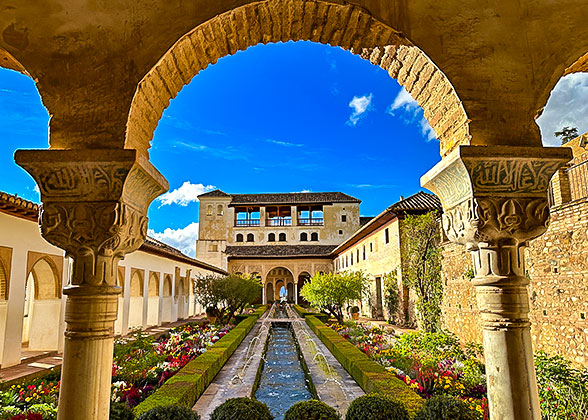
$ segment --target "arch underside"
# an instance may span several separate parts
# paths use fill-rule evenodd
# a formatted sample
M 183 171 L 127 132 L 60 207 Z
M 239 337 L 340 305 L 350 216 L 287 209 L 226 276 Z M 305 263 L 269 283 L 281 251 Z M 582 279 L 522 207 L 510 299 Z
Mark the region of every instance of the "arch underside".
M 447 78 L 420 49 L 414 46 L 398 32 L 376 20 L 358 6 L 299 0 L 280 0 L 248 4 L 219 15 L 199 26 L 178 40 L 142 80 L 139 84 L 132 102 L 128 120 L 125 147 L 135 149 L 146 155 L 155 129 L 165 109 L 181 89 L 199 72 L 224 57 L 258 44 L 304 40 L 337 46 L 357 54 L 384 69 L 405 88 L 424 110 L 424 115 L 441 142 L 441 155 L 445 155 L 459 144 L 469 144 L 470 139 L 468 119 L 461 102 Z

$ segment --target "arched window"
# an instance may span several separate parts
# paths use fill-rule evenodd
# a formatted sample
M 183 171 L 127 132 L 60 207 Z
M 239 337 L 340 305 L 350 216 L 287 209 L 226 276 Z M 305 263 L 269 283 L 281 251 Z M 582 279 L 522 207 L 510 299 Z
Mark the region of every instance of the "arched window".
M 254 235 L 252 233 L 248 233 L 250 234 L 247 234 L 247 242 L 254 242 Z
M 207 211 L 206 215 L 208 216 L 212 216 L 213 214 L 213 206 L 209 204 L 207 207 Z
M 243 234 L 240 233 L 236 235 L 236 242 L 243 242 Z
M 223 210 L 223 206 L 222 205 L 218 205 L 217 208 L 217 215 L 222 216 L 224 212 Z
M 284 233 L 280 233 L 279 236 L 279 241 L 282 242 L 286 241 L 286 234 Z
M 276 240 L 275 237 L 275 233 L 270 233 L 268 236 L 268 242 L 274 242 Z
M 317 241 L 319 240 L 318 235 L 318 233 L 314 232 L 311 235 L 311 241 Z
M 308 236 L 307 233 L 304 232 L 300 234 L 300 241 L 306 241 L 308 240 Z

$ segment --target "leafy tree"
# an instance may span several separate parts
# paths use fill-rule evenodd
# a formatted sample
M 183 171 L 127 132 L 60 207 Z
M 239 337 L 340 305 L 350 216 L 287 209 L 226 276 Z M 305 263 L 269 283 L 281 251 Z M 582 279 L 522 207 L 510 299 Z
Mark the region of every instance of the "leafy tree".
M 440 330 L 441 305 L 442 298 L 441 263 L 441 246 L 440 225 L 436 218 L 437 212 L 430 212 L 423 215 L 407 215 L 401 225 L 401 251 L 403 266 L 403 281 L 406 286 L 414 290 L 417 298 L 416 302 L 417 318 L 420 328 L 427 332 L 436 332 Z
M 384 276 L 384 300 L 389 316 L 391 322 L 395 322 L 397 314 L 399 303 L 400 292 L 398 287 L 397 270 L 392 271 L 394 272 L 389 273 Z
M 311 277 L 309 282 L 304 285 L 300 292 L 303 298 L 307 300 L 311 305 L 323 311 L 327 311 L 335 317 L 339 323 L 343 323 L 343 310 L 353 302 L 357 300 L 361 300 L 367 289 L 367 278 L 363 272 L 357 272 L 329 273 L 318 273 Z
M 196 301 L 214 313 L 219 323 L 228 323 L 236 313 L 241 313 L 245 307 L 253 303 L 259 296 L 261 292 L 262 286 L 259 279 L 253 276 L 232 274 L 227 276 L 207 275 L 197 277 L 195 283 L 195 297 Z
M 571 127 L 565 126 L 559 131 L 555 131 L 554 135 L 561 138 L 561 143 L 562 145 L 575 138 L 579 136 L 578 129 L 575 127 Z

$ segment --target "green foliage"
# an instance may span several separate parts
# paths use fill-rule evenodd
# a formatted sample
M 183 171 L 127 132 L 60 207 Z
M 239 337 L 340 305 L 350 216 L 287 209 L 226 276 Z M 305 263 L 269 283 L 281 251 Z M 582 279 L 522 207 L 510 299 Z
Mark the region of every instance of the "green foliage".
M 384 276 L 384 303 L 389 315 L 389 320 L 392 322 L 397 322 L 396 317 L 398 310 L 399 301 L 400 293 L 398 285 L 397 270 L 392 271 L 394 272 L 389 273 Z
M 50 404 L 44 403 L 42 404 L 37 404 L 31 405 L 27 411 L 31 413 L 36 413 L 42 415 L 43 420 L 57 420 L 57 408 Z
M 134 415 L 132 410 L 126 403 L 122 402 L 111 402 L 110 409 L 110 413 L 109 420 L 134 420 Z
M 549 356 L 543 352 L 538 352 L 535 356 L 535 364 L 542 414 L 545 419 L 588 419 L 588 369 L 575 369 L 569 361 L 559 356 Z
M 340 420 L 341 417 L 337 411 L 323 402 L 316 400 L 310 400 L 306 401 L 300 401 L 291 406 L 285 413 L 284 420 Z
M 327 311 L 333 315 L 340 323 L 343 322 L 343 310 L 353 302 L 362 298 L 367 289 L 367 278 L 363 272 L 357 272 L 329 273 L 318 273 L 311 277 L 309 282 L 306 283 L 301 290 L 301 296 L 305 299 L 313 306 L 323 311 Z
M 471 281 L 475 277 L 475 273 L 473 267 L 469 267 L 463 274 L 465 278 Z
M 466 403 L 457 397 L 446 395 L 436 395 L 425 401 L 425 403 L 421 411 L 416 416 L 415 420 L 477 420 L 477 415 Z
M 575 138 L 579 136 L 578 129 L 575 127 L 571 127 L 565 126 L 559 131 L 555 131 L 554 135 L 561 138 L 561 143 L 562 145 Z
M 0 420 L 6 420 L 21 413 L 20 409 L 14 406 L 0 406 Z
M 254 302 L 260 296 L 262 288 L 260 280 L 254 276 L 232 274 L 227 276 L 211 275 L 205 275 L 197 277 L 195 283 L 195 297 L 197 302 L 207 309 L 207 315 L 210 309 L 211 315 L 217 316 L 217 323 L 224 324 L 229 322 L 235 313 L 241 313 L 243 309 Z
M 440 229 L 439 223 L 436 219 L 437 212 L 430 212 L 423 215 L 407 215 L 401 225 L 401 253 L 403 264 L 403 280 L 406 286 L 414 290 L 416 294 L 417 319 L 421 329 L 428 332 L 435 332 L 441 329 L 441 307 L 443 291 L 441 277 L 441 263 L 442 253 Z
M 138 420 L 200 420 L 201 418 L 198 414 L 190 409 L 190 408 L 177 405 L 170 405 L 164 406 L 156 407 L 150 410 L 138 417 Z
M 355 399 L 350 405 L 346 414 L 345 420 L 409 420 L 409 414 L 402 404 L 395 399 L 389 396 L 381 394 L 368 394 Z
M 267 405 L 252 398 L 240 397 L 242 398 L 233 398 L 226 401 L 217 407 L 211 414 L 211 420 L 273 420 L 274 417 L 271 414 Z
M 462 350 L 459 338 L 454 334 L 448 331 L 433 333 L 428 333 L 421 331 L 402 334 L 396 341 L 394 345 L 394 349 L 403 354 L 410 355 L 427 355 L 435 359 L 436 364 L 444 359 L 453 358 L 460 361 L 466 360 L 466 356 Z
M 423 400 L 401 380 L 378 363 L 371 359 L 360 350 L 339 334 L 312 316 L 307 316 L 305 319 L 307 324 L 342 365 L 346 369 L 365 392 L 375 392 L 392 396 L 401 403 L 411 416 L 420 410 Z

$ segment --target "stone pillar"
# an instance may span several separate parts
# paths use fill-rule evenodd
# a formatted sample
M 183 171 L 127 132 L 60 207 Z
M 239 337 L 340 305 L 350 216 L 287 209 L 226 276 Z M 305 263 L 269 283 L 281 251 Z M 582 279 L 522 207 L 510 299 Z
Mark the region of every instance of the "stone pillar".
M 528 278 L 525 271 L 524 250 L 530 240 L 544 234 L 549 221 L 549 207 L 547 199 L 547 190 L 551 176 L 572 157 L 569 149 L 489 146 L 460 146 L 421 178 L 421 184 L 439 196 L 444 206 L 443 228 L 450 241 L 463 244 L 472 253 L 475 273 L 474 283 L 482 321 L 490 414 L 491 419 L 510 420 L 541 420 L 534 366 L 529 317 Z
M 151 201 L 166 190 L 167 182 L 149 162 L 138 160 L 135 150 L 20 150 L 15 153 L 15 161 L 31 174 L 39 186 L 42 203 L 40 218 L 41 233 L 48 242 L 65 250 L 73 259 L 73 268 L 70 283 L 62 291 L 66 297 L 65 320 L 66 324 L 58 420 L 108 420 L 109 414 L 114 325 L 121 288 L 117 286 L 118 264 L 124 255 L 138 249 L 143 242 L 147 231 L 147 209 Z
M 294 300 L 295 304 L 298 304 L 298 285 L 296 281 L 294 284 Z

